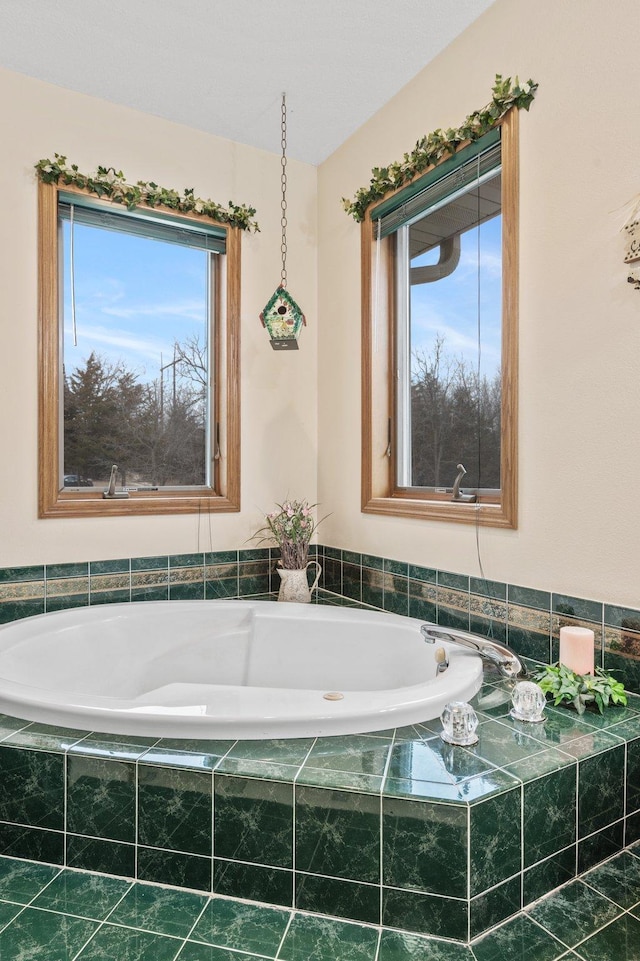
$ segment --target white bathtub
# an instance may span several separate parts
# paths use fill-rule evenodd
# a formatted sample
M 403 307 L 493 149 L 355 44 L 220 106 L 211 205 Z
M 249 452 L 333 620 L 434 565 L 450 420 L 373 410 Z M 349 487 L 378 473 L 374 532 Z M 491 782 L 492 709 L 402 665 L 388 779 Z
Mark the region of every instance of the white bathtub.
M 449 700 L 471 698 L 481 685 L 482 665 L 478 655 L 443 643 L 451 663 L 446 671 L 436 674 L 435 646 L 424 643 L 419 631 L 421 621 L 391 614 L 325 606 L 218 600 L 129 603 L 82 608 L 31 617 L 0 627 L 0 711 L 25 719 L 107 733 L 163 737 L 256 739 L 362 733 L 434 719 Z M 326 699 L 325 694 L 343 694 L 339 700 Z

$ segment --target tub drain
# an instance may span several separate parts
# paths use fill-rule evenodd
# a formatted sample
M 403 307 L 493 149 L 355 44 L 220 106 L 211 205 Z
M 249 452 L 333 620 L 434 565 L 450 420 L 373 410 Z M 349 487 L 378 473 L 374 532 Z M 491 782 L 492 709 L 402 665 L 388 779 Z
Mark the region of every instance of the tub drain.
M 328 700 L 335 701 L 340 700 L 344 698 L 343 694 L 339 692 L 328 692 L 323 695 L 323 698 Z

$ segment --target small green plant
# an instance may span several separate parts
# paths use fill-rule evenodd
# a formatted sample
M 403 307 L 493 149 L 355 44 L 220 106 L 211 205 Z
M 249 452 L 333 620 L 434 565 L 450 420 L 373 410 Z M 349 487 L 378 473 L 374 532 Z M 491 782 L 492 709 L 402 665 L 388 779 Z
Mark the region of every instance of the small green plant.
M 627 701 L 623 684 L 599 668 L 595 668 L 595 674 L 579 675 L 560 663 L 547 666 L 535 675 L 535 679 L 547 697 L 553 698 L 555 706 L 564 703 L 572 704 L 580 715 L 589 707 L 595 706 L 602 715 L 605 707 L 612 705 L 626 705 Z

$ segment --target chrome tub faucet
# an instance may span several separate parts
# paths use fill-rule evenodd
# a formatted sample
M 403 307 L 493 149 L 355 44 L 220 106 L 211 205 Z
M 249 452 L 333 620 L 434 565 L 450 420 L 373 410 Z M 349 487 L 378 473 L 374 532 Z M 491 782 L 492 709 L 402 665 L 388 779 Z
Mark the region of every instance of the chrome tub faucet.
M 427 643 L 433 644 L 437 641 L 444 641 L 466 648 L 479 654 L 483 660 L 495 665 L 503 676 L 509 678 L 523 678 L 527 676 L 526 668 L 517 655 L 506 645 L 475 634 L 454 629 L 443 628 L 427 623 L 422 625 L 420 630 L 424 639 Z

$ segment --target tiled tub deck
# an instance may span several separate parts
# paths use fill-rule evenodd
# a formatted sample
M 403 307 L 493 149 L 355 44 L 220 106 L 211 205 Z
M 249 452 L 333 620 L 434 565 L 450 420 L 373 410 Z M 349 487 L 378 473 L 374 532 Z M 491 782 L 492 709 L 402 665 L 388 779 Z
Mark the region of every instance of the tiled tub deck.
M 545 725 L 525 725 L 511 720 L 508 684 L 490 674 L 475 703 L 480 719 L 478 746 L 467 749 L 445 745 L 439 737 L 440 721 L 369 735 L 268 742 L 139 740 L 51 728 L 6 717 L 0 719 L 0 854 L 173 886 L 441 938 L 466 944 L 549 892 L 640 839 L 640 696 L 630 696 L 628 708 L 611 708 L 603 718 L 548 707 Z

